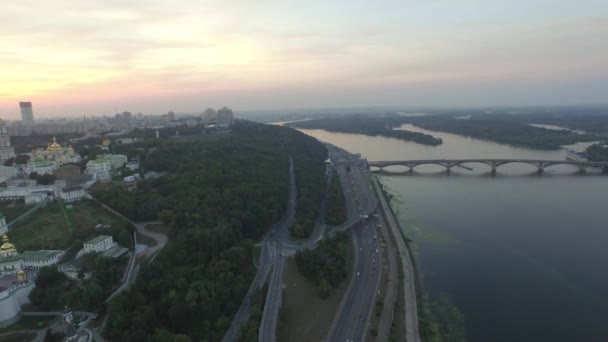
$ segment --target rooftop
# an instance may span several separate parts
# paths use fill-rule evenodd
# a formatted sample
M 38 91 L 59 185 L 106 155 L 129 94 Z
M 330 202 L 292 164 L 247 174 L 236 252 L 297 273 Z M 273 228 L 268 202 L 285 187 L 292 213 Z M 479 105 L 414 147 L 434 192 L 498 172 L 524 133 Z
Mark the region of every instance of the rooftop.
M 74 186 L 72 187 L 67 187 L 62 190 L 65 194 L 67 192 L 78 191 L 83 190 L 83 188 L 79 186 Z
M 45 250 L 40 250 L 42 251 L 24 251 L 22 255 L 23 259 L 26 260 L 36 260 L 45 261 L 50 259 L 61 252 L 57 251 Z
M 23 258 L 22 255 L 18 254 L 15 255 L 2 257 L 0 257 L 0 263 L 12 262 L 15 261 L 20 260 Z
M 85 244 L 96 244 L 106 239 L 111 238 L 111 236 L 105 235 L 100 235 L 85 242 Z

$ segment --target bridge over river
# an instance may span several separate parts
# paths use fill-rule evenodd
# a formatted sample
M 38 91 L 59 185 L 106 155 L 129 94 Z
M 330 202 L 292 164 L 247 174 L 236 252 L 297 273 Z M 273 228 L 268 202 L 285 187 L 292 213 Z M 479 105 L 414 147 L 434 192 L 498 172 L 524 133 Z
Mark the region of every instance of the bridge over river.
M 608 162 L 575 161 L 567 160 L 552 160 L 530 159 L 429 159 L 427 160 L 408 160 L 386 161 L 372 161 L 366 162 L 364 159 L 363 163 L 367 163 L 368 167 L 374 172 L 385 171 L 384 168 L 391 166 L 404 166 L 408 168 L 407 173 L 411 173 L 415 167 L 422 165 L 437 165 L 445 167 L 448 174 L 453 167 L 461 167 L 467 169 L 471 169 L 464 164 L 478 163 L 490 166 L 492 174 L 496 173 L 497 168 L 503 165 L 517 163 L 529 164 L 537 168 L 538 174 L 542 174 L 545 168 L 555 165 L 572 165 L 578 167 L 582 173 L 588 168 L 602 168 L 606 174 L 608 171 Z M 371 168 L 376 168 L 375 170 Z

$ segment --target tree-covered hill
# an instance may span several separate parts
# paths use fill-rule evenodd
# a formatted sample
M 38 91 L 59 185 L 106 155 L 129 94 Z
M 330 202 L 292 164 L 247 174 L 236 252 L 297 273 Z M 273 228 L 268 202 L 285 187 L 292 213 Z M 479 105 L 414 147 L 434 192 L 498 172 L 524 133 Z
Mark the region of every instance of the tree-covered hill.
M 260 239 L 274 221 L 278 220 L 286 206 L 288 187 L 288 154 L 293 156 L 295 166 L 322 164 L 326 156 L 326 148 L 315 139 L 289 128 L 243 122 L 238 122 L 231 134 L 200 136 L 185 141 L 177 139 L 162 139 L 153 141 L 155 149 L 144 161 L 146 170 L 165 171 L 169 173 L 159 178 L 138 183 L 137 189 L 130 192 L 121 187 L 113 186 L 98 189 L 94 195 L 136 221 L 160 218 L 171 226 L 169 243 L 151 266 L 143 267 L 136 282 L 131 289 L 111 302 L 108 307 L 109 318 L 105 333 L 107 338 L 114 341 L 151 341 L 179 335 L 190 336 L 193 341 L 219 341 L 227 329 L 249 286 L 254 272 L 252 260 L 254 240 Z
M 373 117 L 354 115 L 352 116 L 337 118 L 327 118 L 293 122 L 287 124 L 288 126 L 306 129 L 321 129 L 329 131 L 345 133 L 362 134 L 372 136 L 380 136 L 408 141 L 413 141 L 417 143 L 429 145 L 438 145 L 442 144 L 442 140 L 427 134 L 403 130 L 396 130 L 392 128 L 398 127 L 404 122 L 403 118 L 392 116 Z

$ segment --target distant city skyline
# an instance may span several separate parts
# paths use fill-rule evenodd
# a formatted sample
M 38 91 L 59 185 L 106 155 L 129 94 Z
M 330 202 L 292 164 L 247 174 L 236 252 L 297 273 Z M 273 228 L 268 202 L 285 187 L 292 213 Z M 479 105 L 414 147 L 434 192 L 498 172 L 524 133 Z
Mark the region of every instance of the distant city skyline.
M 19 102 L 31 101 L 36 108 L 36 118 L 64 116 L 100 116 L 125 111 L 159 114 L 170 111 L 194 113 L 226 105 L 238 112 L 242 110 L 403 106 L 511 106 L 601 104 L 607 102 L 608 76 L 608 5 L 605 1 L 521 0 L 488 3 L 476 0 L 411 0 L 378 2 L 360 1 L 338 2 L 315 1 L 289 4 L 277 0 L 220 2 L 182 1 L 178 3 L 118 1 L 75 2 L 63 0 L 50 3 L 23 0 L 0 4 L 0 117 L 11 120 L 20 119 Z

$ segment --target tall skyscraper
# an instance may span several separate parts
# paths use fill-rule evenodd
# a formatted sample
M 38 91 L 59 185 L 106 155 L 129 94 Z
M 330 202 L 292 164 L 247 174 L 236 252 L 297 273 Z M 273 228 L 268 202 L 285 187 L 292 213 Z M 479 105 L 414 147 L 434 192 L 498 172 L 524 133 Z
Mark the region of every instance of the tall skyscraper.
M 20 102 L 19 104 L 21 112 L 21 118 L 23 123 L 26 124 L 30 124 L 34 123 L 34 119 L 32 107 L 32 103 L 30 102 Z
M 10 137 L 7 131 L 7 127 L 2 119 L 0 119 L 0 160 L 3 161 L 15 156 L 14 148 L 11 145 Z

